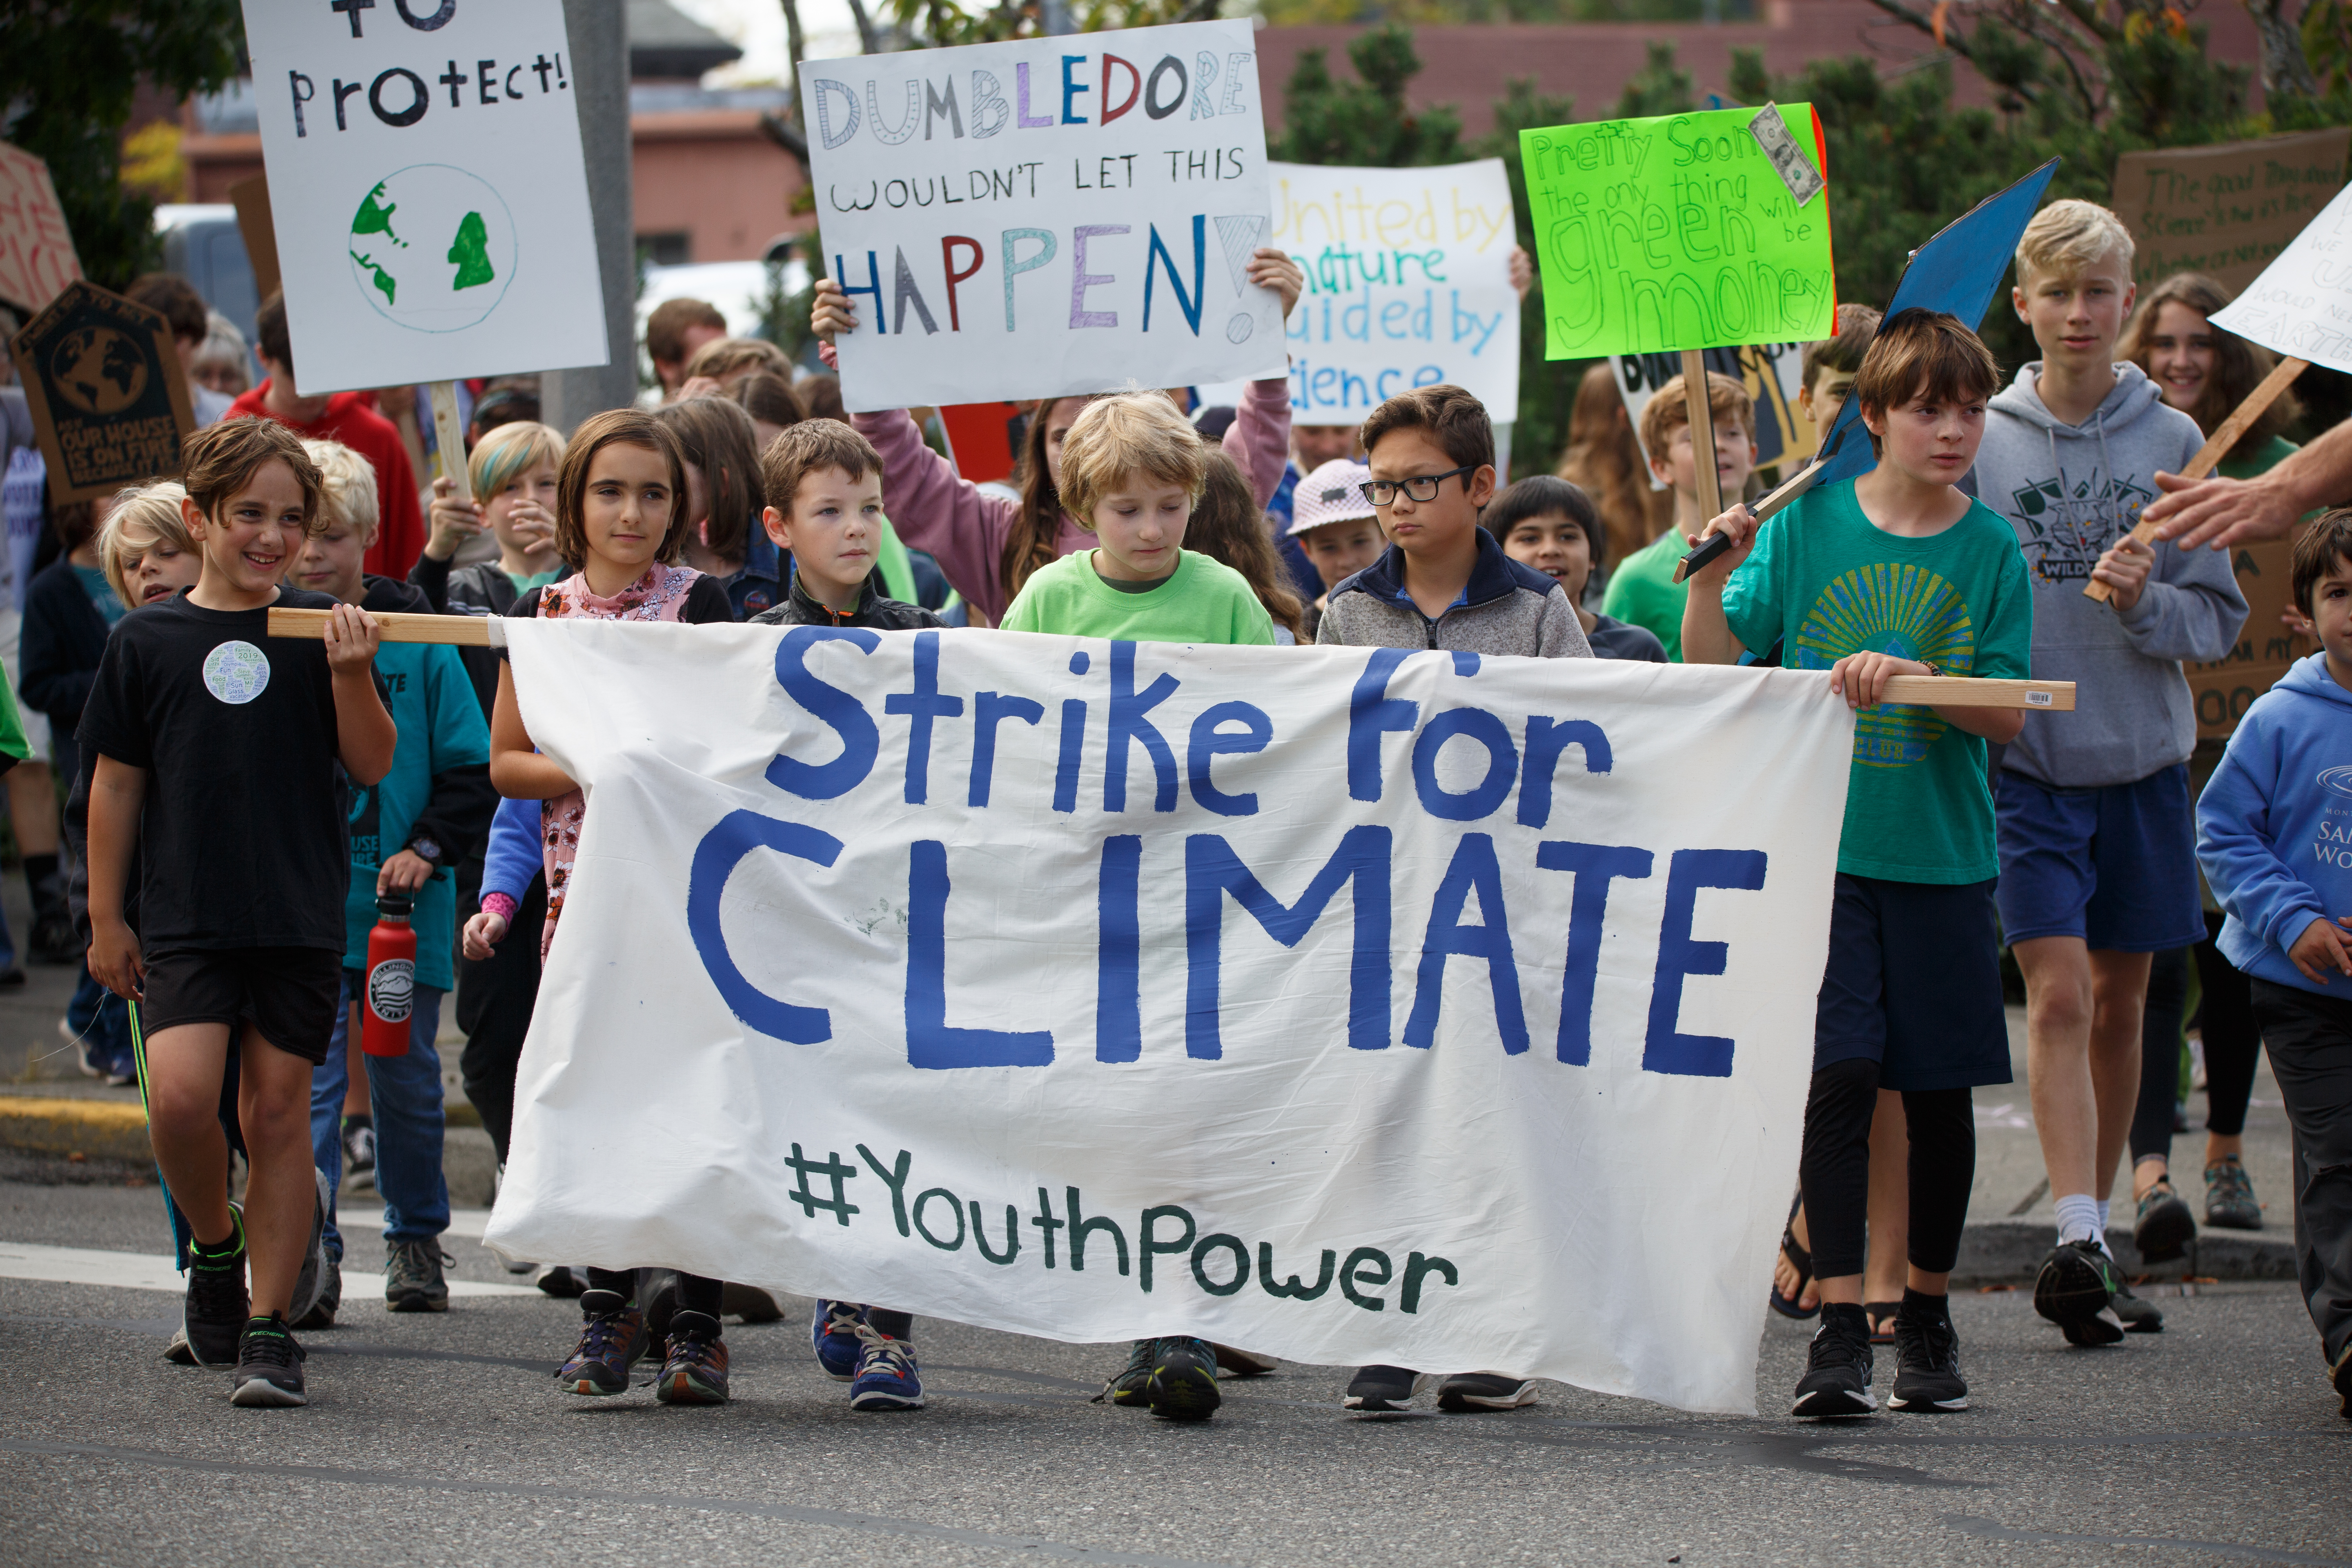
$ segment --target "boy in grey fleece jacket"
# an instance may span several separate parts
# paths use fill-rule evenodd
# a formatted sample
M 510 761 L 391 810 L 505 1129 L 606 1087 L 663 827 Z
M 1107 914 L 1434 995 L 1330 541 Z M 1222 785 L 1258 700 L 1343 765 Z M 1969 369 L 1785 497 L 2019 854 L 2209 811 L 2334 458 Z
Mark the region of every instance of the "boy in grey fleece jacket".
M 2003 759 L 1996 797 L 2001 923 L 2026 982 L 2031 1095 L 2058 1221 L 2058 1242 L 2036 1279 L 2035 1309 L 2076 1344 L 2115 1343 L 2125 1331 L 2160 1328 L 2155 1310 L 2131 1297 L 2105 1247 L 2108 1198 L 2137 1094 L 2143 1013 L 2152 953 L 2195 943 L 2202 931 L 2187 770 L 2196 723 L 2180 661 L 2218 659 L 2231 647 L 2247 612 L 2226 555 L 2130 539 L 2140 509 L 2157 497 L 2156 471 L 2179 472 L 2203 443 L 2200 431 L 2133 364 L 2113 363 L 2113 347 L 2132 302 L 2132 239 L 2110 211 L 2073 199 L 2043 208 L 2021 237 L 2012 303 L 2043 353 L 1990 402 L 1974 473 L 1979 499 L 2011 521 L 2032 573 L 2034 676 L 2078 683 L 2077 709 L 2062 719 L 2032 712 Z M 2174 1226 L 2188 1212 L 2161 1184 L 2142 1203 L 2142 1218 Z M 2113 591 L 2106 605 L 2084 595 L 2094 578 Z M 2184 1239 L 2141 1234 L 2140 1249 Z

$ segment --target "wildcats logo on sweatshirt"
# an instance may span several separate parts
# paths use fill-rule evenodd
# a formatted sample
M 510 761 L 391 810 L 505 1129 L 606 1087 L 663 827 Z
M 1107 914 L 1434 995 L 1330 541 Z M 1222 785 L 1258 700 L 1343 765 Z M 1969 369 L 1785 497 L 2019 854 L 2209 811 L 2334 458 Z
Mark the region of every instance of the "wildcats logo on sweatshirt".
M 2087 581 L 2099 558 L 2136 524 L 2141 509 L 2155 499 L 2155 492 L 2128 478 L 2119 479 L 2095 470 L 2091 478 L 2069 480 L 2063 468 L 2057 477 L 2032 482 L 2011 492 L 2007 511 L 2023 534 L 2022 551 L 2038 580 L 2046 584 Z

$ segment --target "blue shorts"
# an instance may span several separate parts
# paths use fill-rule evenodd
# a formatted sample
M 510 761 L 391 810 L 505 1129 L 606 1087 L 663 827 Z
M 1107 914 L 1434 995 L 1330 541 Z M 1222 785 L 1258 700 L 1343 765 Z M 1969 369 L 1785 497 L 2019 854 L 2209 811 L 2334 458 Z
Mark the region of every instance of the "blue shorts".
M 2084 789 L 2057 789 L 2007 770 L 2000 773 L 1996 800 L 2000 877 L 1997 896 L 2004 937 L 2011 943 L 2042 937 L 2072 935 L 2095 951 L 2152 952 L 2196 944 L 2205 937 L 2194 854 L 2195 826 L 2186 764 L 2177 764 L 2133 783 Z
M 1815 1069 L 1861 1058 L 1881 1064 L 1880 1088 L 1920 1092 L 2012 1082 L 1990 881 L 1944 886 L 1836 875 L 1829 954 L 1817 1005 Z

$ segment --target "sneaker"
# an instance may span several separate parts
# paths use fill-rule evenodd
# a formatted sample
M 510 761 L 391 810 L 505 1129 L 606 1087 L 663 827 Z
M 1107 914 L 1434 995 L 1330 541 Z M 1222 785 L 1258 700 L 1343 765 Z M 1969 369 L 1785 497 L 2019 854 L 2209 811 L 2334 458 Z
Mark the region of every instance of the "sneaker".
M 1122 1369 L 1107 1381 L 1102 1393 L 1097 1398 L 1119 1407 L 1139 1409 L 1149 1408 L 1148 1383 L 1157 1352 L 1158 1341 L 1150 1339 L 1133 1341 L 1129 1360 Z
M 163 1357 L 168 1363 L 187 1367 L 199 1366 L 183 1327 L 174 1329 L 166 1345 Z
M 320 1288 L 310 1308 L 289 1325 L 299 1331 L 308 1331 L 333 1327 L 341 1303 L 341 1283 L 340 1259 L 329 1255 L 320 1277 Z
M 2127 1333 L 2155 1333 L 2163 1331 L 2163 1314 L 2153 1304 L 2135 1294 L 2120 1277 L 2110 1307 Z
M 343 1146 L 345 1180 L 355 1188 L 373 1186 L 377 1140 L 371 1115 L 362 1114 L 343 1117 L 341 1134 Z
M 2188 1243 L 2195 1238 L 2196 1227 L 2192 1213 L 2167 1179 L 2158 1181 L 2138 1201 L 2133 1233 L 2134 1247 L 2145 1264 L 2168 1261 L 2184 1257 Z
M 924 1407 L 923 1391 L 915 1351 L 910 1342 L 883 1335 L 867 1325 L 861 1325 L 860 1338 L 861 1352 L 851 1388 L 850 1405 L 856 1411 L 912 1410 Z
M 110 1064 L 104 1053 L 104 1047 L 94 1031 L 87 1035 L 76 1031 L 69 1017 L 60 1017 L 57 1026 L 59 1037 L 78 1052 L 78 1066 L 84 1076 L 104 1079 Z
M 1152 1415 L 1171 1420 L 1195 1421 L 1210 1418 L 1222 1402 L 1222 1396 L 1216 1384 L 1215 1354 L 1205 1341 L 1192 1337 L 1170 1337 L 1160 1340 L 1145 1389 Z
M 2058 1245 L 2046 1258 L 2037 1275 L 2032 1302 L 2038 1314 L 2060 1326 L 2069 1342 L 2084 1348 L 2119 1343 L 2124 1326 L 2113 1305 L 2115 1295 L 2123 1283 L 2118 1270 L 2097 1242 L 2088 1238 Z
M 1405 1410 L 1424 1382 L 1421 1375 L 1410 1369 L 1377 1364 L 1357 1368 L 1341 1402 L 1345 1410 L 1367 1413 L 1392 1413 Z
M 630 1370 L 649 1348 L 643 1313 L 612 1290 L 589 1290 L 580 1297 L 584 1319 L 577 1349 L 555 1375 L 568 1392 L 584 1395 L 612 1395 L 626 1392 Z
M 2263 1229 L 2263 1212 L 2240 1156 L 2229 1155 L 2205 1168 L 2206 1195 L 2206 1225 L 2221 1228 L 2256 1231 Z
M 308 1404 L 301 1366 L 306 1355 L 281 1316 L 273 1313 L 267 1318 L 251 1318 L 242 1331 L 232 1383 L 231 1403 L 244 1406 L 299 1406 Z
M 863 1351 L 860 1334 L 864 1325 L 864 1308 L 858 1303 L 817 1300 L 812 1331 L 813 1346 L 822 1369 L 834 1380 L 847 1382 L 856 1377 Z
M 323 1282 L 331 1263 L 325 1243 L 326 1218 L 331 1196 L 325 1174 L 314 1167 L 314 1212 L 309 1242 L 287 1313 L 289 1324 L 300 1325 L 309 1320 L 323 1289 Z
M 135 1055 L 126 1052 L 114 1058 L 105 1070 L 104 1080 L 110 1087 L 131 1087 L 139 1083 L 138 1069 Z
M 395 1312 L 439 1312 L 447 1310 L 449 1293 L 443 1273 L 445 1264 L 455 1261 L 443 1253 L 436 1237 L 388 1242 L 384 1273 L 384 1292 L 387 1310 Z
M 234 1251 L 210 1258 L 192 1248 L 187 1270 L 182 1330 L 196 1365 L 211 1368 L 232 1368 L 237 1364 L 241 1341 L 251 1312 L 247 1280 L 247 1252 L 240 1208 L 232 1204 Z
M 1958 1364 L 1957 1333 L 1947 1310 L 1916 1319 L 1899 1310 L 1894 1322 L 1896 1370 L 1887 1404 L 1891 1410 L 1923 1412 L 1955 1412 L 1968 1409 L 1968 1390 Z
M 1512 1409 L 1538 1403 L 1534 1381 L 1494 1373 L 1467 1373 L 1447 1376 L 1439 1385 L 1437 1402 L 1440 1410 L 1461 1412 Z
M 729 1402 L 729 1353 L 721 1337 L 721 1326 L 717 1319 L 692 1310 L 677 1310 L 672 1316 L 667 1356 L 656 1382 L 656 1398 L 661 1403 L 677 1405 L 719 1405 Z
M 559 1264 L 541 1266 L 533 1281 L 542 1292 L 558 1299 L 573 1300 L 581 1297 L 586 1289 L 584 1271 Z
M 1221 1373 L 1245 1378 L 1265 1375 L 1276 1371 L 1278 1363 L 1275 1359 L 1225 1345 L 1212 1343 L 1211 1348 L 1214 1353 L 1217 1366 Z
M 1868 1415 L 1878 1408 L 1870 1390 L 1874 1366 L 1866 1318 L 1858 1306 L 1824 1305 L 1821 1322 L 1810 1344 L 1808 1370 L 1797 1386 L 1791 1410 L 1792 1416 L 1811 1418 L 1835 1418 Z

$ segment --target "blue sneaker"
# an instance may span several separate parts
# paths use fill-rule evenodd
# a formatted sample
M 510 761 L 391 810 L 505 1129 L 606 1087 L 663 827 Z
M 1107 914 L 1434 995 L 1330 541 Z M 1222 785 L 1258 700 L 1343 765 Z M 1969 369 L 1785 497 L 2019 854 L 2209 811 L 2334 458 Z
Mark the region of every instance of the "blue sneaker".
M 916 1355 L 909 1342 L 883 1335 L 866 1326 L 861 1331 L 860 1355 L 851 1390 L 851 1408 L 862 1411 L 919 1409 L 925 1404 Z
M 817 1300 L 811 1333 L 814 1350 L 822 1369 L 835 1381 L 851 1381 L 857 1375 L 862 1353 L 861 1334 L 864 1329 L 864 1308 L 858 1303 Z

